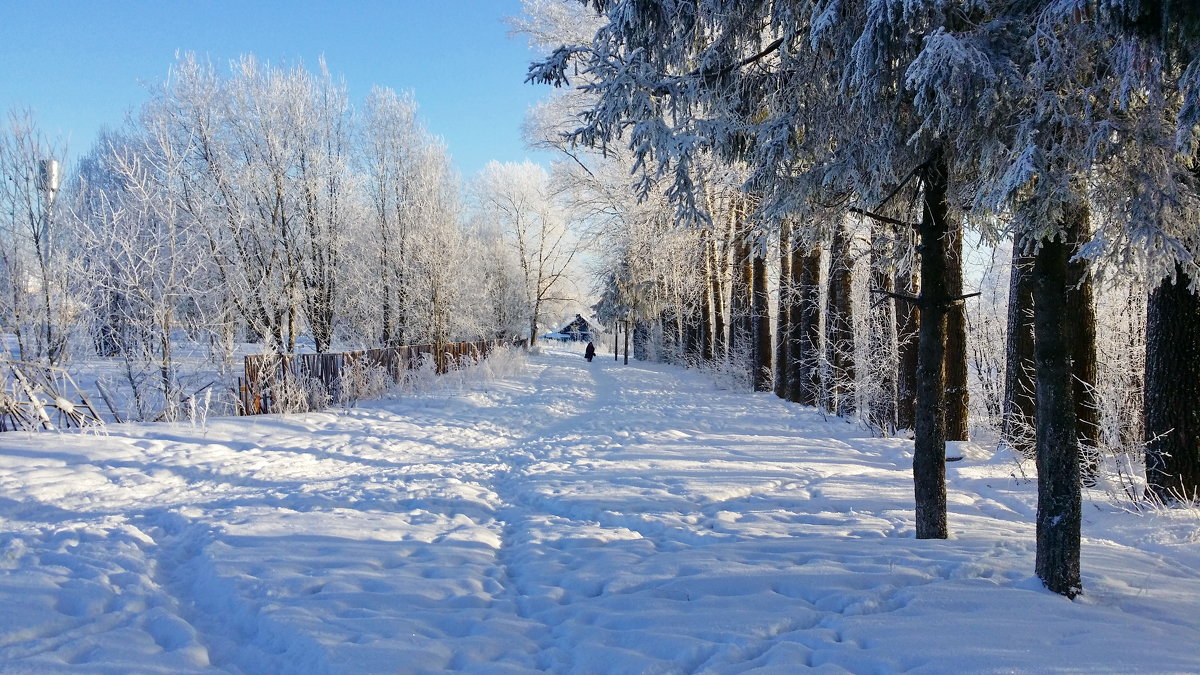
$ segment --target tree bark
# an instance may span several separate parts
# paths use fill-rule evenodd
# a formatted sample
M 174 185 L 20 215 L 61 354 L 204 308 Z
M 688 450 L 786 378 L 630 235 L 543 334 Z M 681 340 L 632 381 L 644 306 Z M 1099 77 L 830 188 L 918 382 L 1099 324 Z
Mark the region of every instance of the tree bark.
M 792 269 L 795 300 L 792 329 L 794 333 L 791 341 L 793 374 L 790 378 L 794 394 L 792 400 L 805 405 L 814 406 L 818 404 L 820 393 L 820 371 L 819 366 L 821 350 L 820 314 L 821 310 L 820 295 L 820 278 L 821 250 L 819 245 L 805 251 L 798 247 L 793 252 Z
M 826 322 L 826 356 L 828 364 L 828 381 L 826 387 L 825 409 L 829 412 L 841 416 L 852 415 L 855 411 L 855 388 L 854 337 L 852 307 L 852 261 L 849 237 L 844 223 L 839 223 L 834 230 L 830 253 Z
M 916 535 L 919 539 L 944 538 L 948 536 L 945 472 L 945 429 L 943 413 L 947 294 L 946 289 L 946 243 L 949 230 L 947 196 L 948 187 L 947 166 L 943 156 L 939 152 L 929 163 L 924 171 L 924 202 L 919 234 L 920 239 L 922 292 L 920 298 L 921 313 L 918 340 L 918 358 L 913 467 L 914 478 Z
M 781 398 L 788 398 L 791 387 L 789 379 L 793 369 L 790 363 L 791 351 L 789 343 L 792 336 L 791 323 L 791 314 L 793 303 L 791 264 L 792 256 L 792 229 L 790 220 L 784 219 L 780 227 L 779 254 L 779 274 L 775 354 L 775 394 Z
M 948 308 L 946 318 L 946 336 L 945 367 L 946 387 L 945 404 L 946 441 L 969 441 L 968 417 L 969 407 L 968 370 L 967 363 L 965 302 L 956 302 Z M 957 221 L 950 226 L 947 236 L 946 296 L 959 297 L 963 295 L 962 247 L 963 233 L 961 223 Z
M 1071 343 L 1072 383 L 1077 431 L 1081 443 L 1082 479 L 1088 486 L 1095 485 L 1099 474 L 1100 403 L 1095 386 L 1098 372 L 1097 355 L 1096 317 L 1093 282 L 1085 260 L 1072 260 L 1068 262 L 1067 297 L 1065 320 L 1072 332 Z M 1064 225 L 1073 256 L 1082 246 L 1090 238 L 1089 211 L 1087 205 L 1068 205 L 1064 213 Z
M 1067 315 L 1068 260 L 1071 249 L 1070 243 L 1059 240 L 1043 240 L 1034 262 L 1034 319 L 1037 372 L 1036 445 L 1038 476 L 1038 505 L 1036 523 L 1036 573 L 1049 590 L 1072 598 L 1081 591 L 1080 562 L 1081 488 L 1078 438 L 1075 424 L 1071 362 L 1071 329 L 1064 320 Z
M 634 320 L 632 334 L 634 359 L 645 361 L 650 360 L 650 337 L 652 333 L 652 326 L 648 320 Z
M 753 378 L 755 391 L 772 391 L 772 341 L 766 255 L 763 250 L 764 246 L 756 246 L 752 264 L 752 272 L 753 276 L 751 306 L 753 321 L 753 365 L 754 369 Z
M 1177 264 L 1174 281 L 1166 278 L 1150 295 L 1147 311 L 1144 415 L 1146 444 L 1146 476 L 1149 495 L 1160 502 L 1195 501 L 1200 495 L 1200 336 L 1200 297 L 1188 290 L 1191 280 Z
M 1014 243 L 1010 276 L 1007 322 L 1005 385 L 1003 409 L 1002 439 L 1005 444 L 1028 458 L 1034 458 L 1035 396 L 1033 370 L 1034 349 L 1033 316 L 1032 256 L 1021 255 L 1021 246 Z
M 897 385 L 897 429 L 915 429 L 915 409 L 917 385 L 918 349 L 918 336 L 920 317 L 920 307 L 912 302 L 900 302 L 896 308 L 896 323 L 898 362 Z M 898 271 L 895 290 L 911 297 L 918 297 L 921 291 L 920 279 L 917 267 Z

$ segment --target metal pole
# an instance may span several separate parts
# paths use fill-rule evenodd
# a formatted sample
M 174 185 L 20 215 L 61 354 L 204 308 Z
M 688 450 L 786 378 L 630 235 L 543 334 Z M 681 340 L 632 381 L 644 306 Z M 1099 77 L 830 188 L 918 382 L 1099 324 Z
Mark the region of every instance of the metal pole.
M 619 322 L 614 322 L 614 361 L 617 361 L 619 358 L 619 342 L 620 326 Z

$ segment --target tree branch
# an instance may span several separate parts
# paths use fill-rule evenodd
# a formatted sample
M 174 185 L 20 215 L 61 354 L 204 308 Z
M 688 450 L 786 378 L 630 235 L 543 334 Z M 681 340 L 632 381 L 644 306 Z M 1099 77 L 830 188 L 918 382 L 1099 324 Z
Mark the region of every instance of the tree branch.
M 924 302 L 924 298 L 880 289 L 871 289 L 871 292 L 883 296 L 877 302 L 872 305 L 873 307 L 888 298 L 906 301 L 920 307 Z
M 856 207 L 849 207 L 850 212 L 870 218 L 884 223 L 911 228 L 917 228 L 918 224 L 903 221 L 878 214 Z
M 776 51 L 782 46 L 784 40 L 782 37 L 776 39 L 761 51 L 756 54 L 721 68 L 713 70 L 696 70 L 680 76 L 672 78 L 667 82 L 657 85 L 654 90 L 654 94 L 662 96 L 670 93 L 672 84 L 694 78 L 698 78 L 705 81 L 722 77 L 738 69 L 756 62 Z
M 883 296 L 879 300 L 872 304 L 872 308 L 876 306 L 885 299 L 890 298 L 901 300 L 911 303 L 919 308 L 924 307 L 928 302 L 928 298 L 923 295 L 921 297 L 879 289 L 871 289 L 871 293 L 877 294 Z M 967 299 L 982 295 L 981 291 L 968 294 L 947 298 L 940 303 L 947 308 L 963 302 Z

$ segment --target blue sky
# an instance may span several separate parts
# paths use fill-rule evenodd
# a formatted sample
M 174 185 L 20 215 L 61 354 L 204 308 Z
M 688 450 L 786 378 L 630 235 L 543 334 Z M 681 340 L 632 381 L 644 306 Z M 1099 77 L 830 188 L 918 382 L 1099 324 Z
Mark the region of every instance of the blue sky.
M 291 64 L 301 61 L 314 71 L 322 54 L 333 74 L 345 77 L 352 100 L 360 103 L 374 84 L 415 92 L 426 126 L 445 139 L 461 173 L 468 178 L 490 160 L 513 161 L 546 159 L 524 149 L 519 128 L 527 108 L 547 93 L 548 88 L 523 83 L 525 70 L 533 54 L 522 39 L 508 37 L 503 17 L 520 13 L 520 0 L 355 0 L 349 1 L 157 0 L 0 0 L 0 111 L 29 106 L 47 134 L 67 139 L 71 158 L 87 151 L 103 125 L 118 125 L 126 112 L 146 99 L 144 84 L 163 80 L 178 51 L 191 51 L 222 66 L 242 54 L 254 53 L 260 60 Z

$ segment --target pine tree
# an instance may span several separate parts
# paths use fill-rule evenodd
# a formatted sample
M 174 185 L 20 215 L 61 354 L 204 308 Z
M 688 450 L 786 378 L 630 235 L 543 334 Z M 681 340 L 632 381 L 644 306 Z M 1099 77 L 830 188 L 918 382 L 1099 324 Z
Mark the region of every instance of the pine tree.
M 1014 246 L 1010 274 L 1006 345 L 1005 388 L 1003 408 L 1002 441 L 1025 457 L 1034 458 L 1033 432 L 1035 415 L 1033 318 L 1032 257 L 1023 255 L 1019 246 Z
M 846 224 L 842 223 L 835 227 L 830 252 L 826 317 L 826 350 L 827 378 L 825 386 L 825 408 L 828 412 L 848 417 L 856 411 L 856 373 L 854 353 L 854 325 L 852 295 L 852 271 L 853 259 L 850 239 Z
M 1200 296 L 1191 290 L 1192 279 L 1177 264 L 1174 278 L 1165 278 L 1151 294 L 1147 310 L 1146 368 L 1144 411 L 1146 442 L 1146 473 L 1148 492 L 1159 502 L 1196 501 L 1200 496 L 1200 336 Z
M 1051 591 L 1074 598 L 1081 590 L 1080 567 L 1080 533 L 1081 511 L 1079 443 L 1075 425 L 1071 366 L 1071 331 L 1063 319 L 1067 310 L 1067 262 L 1071 249 L 1070 245 L 1060 239 L 1043 239 L 1034 259 L 1034 318 L 1037 371 L 1037 421 L 1036 444 L 1038 476 L 1038 503 L 1036 529 L 1037 548 L 1035 565 L 1036 573 Z

